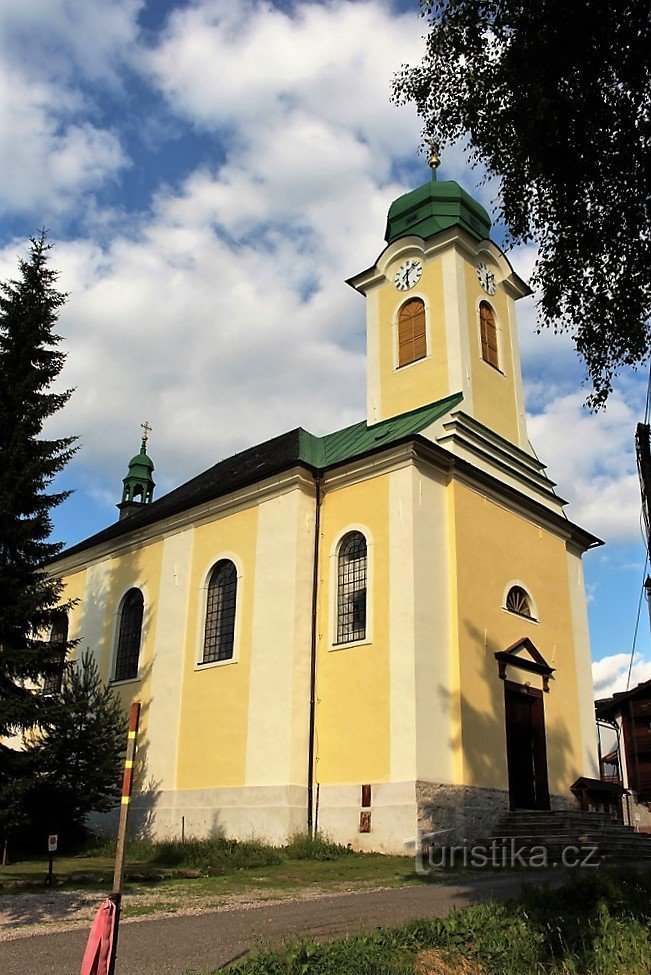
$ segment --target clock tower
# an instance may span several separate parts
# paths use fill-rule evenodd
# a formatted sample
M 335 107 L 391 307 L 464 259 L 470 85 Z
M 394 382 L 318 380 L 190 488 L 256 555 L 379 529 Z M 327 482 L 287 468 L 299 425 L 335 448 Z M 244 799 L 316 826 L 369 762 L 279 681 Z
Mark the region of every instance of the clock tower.
M 431 158 L 431 180 L 393 202 L 389 210 L 385 238 L 387 244 L 373 266 L 351 278 L 348 283 L 367 298 L 367 416 L 369 426 L 459 392 L 463 413 L 522 450 L 531 452 L 526 432 L 524 399 L 516 327 L 515 300 L 531 293 L 526 283 L 515 273 L 503 252 L 490 238 L 491 220 L 485 209 L 456 182 L 436 179 L 437 155 Z

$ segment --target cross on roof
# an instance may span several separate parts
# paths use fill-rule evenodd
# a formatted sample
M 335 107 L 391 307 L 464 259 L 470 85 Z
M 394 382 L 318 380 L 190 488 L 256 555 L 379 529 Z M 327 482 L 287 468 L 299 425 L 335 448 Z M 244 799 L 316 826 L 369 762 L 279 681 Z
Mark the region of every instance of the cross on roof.
M 141 425 L 141 429 L 143 430 L 143 434 L 142 439 L 144 446 L 147 443 L 149 434 L 153 428 L 146 419 Z

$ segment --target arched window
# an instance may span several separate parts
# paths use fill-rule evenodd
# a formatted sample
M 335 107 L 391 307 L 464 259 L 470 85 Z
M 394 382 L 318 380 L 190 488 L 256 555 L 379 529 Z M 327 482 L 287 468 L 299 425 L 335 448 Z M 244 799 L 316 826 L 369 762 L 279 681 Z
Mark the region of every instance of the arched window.
M 425 357 L 427 352 L 426 343 L 426 323 L 424 302 L 419 298 L 412 298 L 401 306 L 398 316 L 398 366 L 400 367 Z
M 366 639 L 367 606 L 367 546 L 365 536 L 360 531 L 353 531 L 344 536 L 339 547 L 337 566 L 337 643 L 344 643 Z
M 114 675 L 113 680 L 118 681 L 130 679 L 137 677 L 143 618 L 144 601 L 141 589 L 133 588 L 128 591 L 123 600 L 120 616 Z
M 203 663 L 232 659 L 234 652 L 234 643 L 237 583 L 237 569 L 231 560 L 220 560 L 215 566 L 211 574 L 208 585 L 206 615 L 204 635 Z
M 519 586 L 514 586 L 509 589 L 506 598 L 506 609 L 521 616 L 532 618 L 531 603 L 529 596 L 525 590 Z
M 43 687 L 43 695 L 56 695 L 60 693 L 68 639 L 68 618 L 66 613 L 62 612 L 56 614 L 53 620 L 49 641 L 52 652 L 52 661 L 55 669 L 45 677 Z
M 499 370 L 499 360 L 497 340 L 497 331 L 494 312 L 490 304 L 485 301 L 481 301 L 479 306 L 480 314 L 481 347 L 483 360 Z

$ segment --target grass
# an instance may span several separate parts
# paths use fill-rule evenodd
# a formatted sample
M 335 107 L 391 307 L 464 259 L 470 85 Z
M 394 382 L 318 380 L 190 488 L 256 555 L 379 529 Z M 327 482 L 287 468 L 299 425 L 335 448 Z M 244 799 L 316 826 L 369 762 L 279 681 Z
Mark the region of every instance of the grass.
M 552 892 L 529 891 L 522 902 L 480 905 L 453 912 L 446 918 L 418 921 L 399 928 L 386 929 L 325 944 L 306 942 L 289 945 L 278 951 L 260 953 L 229 969 L 232 975 L 406 975 L 412 972 L 429 975 L 447 972 L 471 972 L 483 975 L 645 975 L 651 971 L 651 872 L 642 873 L 630 870 L 578 876 Z
M 202 840 L 189 840 L 184 843 L 131 840 L 127 845 L 125 888 L 127 892 L 151 891 L 153 887 L 162 891 L 178 894 L 187 889 L 188 895 L 215 896 L 255 892 L 256 897 L 278 893 L 285 894 L 308 887 L 356 889 L 366 886 L 397 886 L 417 882 L 411 858 L 358 853 L 320 836 L 313 840 L 297 834 L 285 847 L 274 847 L 255 841 L 236 841 L 217 836 Z M 109 890 L 113 874 L 114 841 L 96 840 L 75 857 L 55 857 L 54 872 L 58 889 Z M 44 859 L 31 859 L 0 868 L 0 895 L 44 889 L 47 863 Z

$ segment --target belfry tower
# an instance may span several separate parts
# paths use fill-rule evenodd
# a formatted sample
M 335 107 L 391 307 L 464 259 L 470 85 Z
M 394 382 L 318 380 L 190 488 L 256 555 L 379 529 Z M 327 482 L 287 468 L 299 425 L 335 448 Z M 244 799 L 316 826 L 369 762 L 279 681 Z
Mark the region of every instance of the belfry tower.
M 117 506 L 120 512 L 120 521 L 143 506 L 152 502 L 155 485 L 153 478 L 154 465 L 146 450 L 148 438 L 152 428 L 147 420 L 141 424 L 143 433 L 140 451 L 129 462 L 127 475 L 123 480 L 123 487 L 122 500 Z
M 395 200 L 389 208 L 385 239 L 387 245 L 373 265 L 347 281 L 367 299 L 367 418 L 370 426 L 456 393 L 463 394 L 463 413 L 530 455 L 516 328 L 515 300 L 532 293 L 526 283 L 515 273 L 501 249 L 490 239 L 491 220 L 487 212 L 457 182 L 437 180 L 438 153 L 430 157 L 431 177 L 425 184 Z

